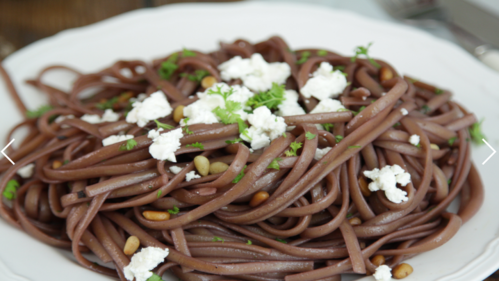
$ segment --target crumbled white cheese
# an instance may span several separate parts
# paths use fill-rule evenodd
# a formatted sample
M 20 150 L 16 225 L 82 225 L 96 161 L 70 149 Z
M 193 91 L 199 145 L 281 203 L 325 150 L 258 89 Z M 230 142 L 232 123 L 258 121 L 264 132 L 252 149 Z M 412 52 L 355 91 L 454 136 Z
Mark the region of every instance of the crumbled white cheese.
M 61 115 L 57 117 L 54 121 L 56 123 L 61 123 L 63 120 L 68 119 L 74 119 L 75 117 L 75 116 L 71 114 L 69 115 Z M 65 129 L 70 127 L 69 125 L 63 124 L 62 123 L 61 128 Z
M 162 128 L 160 128 L 156 130 L 153 129 L 148 132 L 148 138 L 153 139 L 153 140 L 158 137 L 160 136 L 160 132 L 164 131 L 164 129 Z
M 196 174 L 195 171 L 192 171 L 186 174 L 186 181 L 188 182 L 193 179 L 200 178 L 201 178 L 201 176 Z
M 172 166 L 168 169 L 174 174 L 176 174 L 180 173 L 183 168 L 176 166 Z
M 125 141 L 129 139 L 133 139 L 135 137 L 132 135 L 112 135 L 102 140 L 103 147 L 104 146 L 106 146 L 120 142 Z
M 337 100 L 329 98 L 320 101 L 316 106 L 310 113 L 319 113 L 336 112 L 342 110 L 346 109 L 345 108 L 341 102 Z
M 169 103 L 162 91 L 158 91 L 153 93 L 148 97 L 141 102 L 137 101 L 132 104 L 133 109 L 127 114 L 126 121 L 129 123 L 137 123 L 138 127 L 143 127 L 150 121 L 167 116 L 172 112 L 172 108 Z
M 285 90 L 284 95 L 285 100 L 281 102 L 282 103 L 278 105 L 278 110 L 275 114 L 279 116 L 286 116 L 303 115 L 307 113 L 305 111 L 298 102 L 298 97 L 299 99 L 298 93 L 294 90 Z
M 29 164 L 21 168 L 17 171 L 17 174 L 23 178 L 29 178 L 33 175 L 35 166 L 34 162 Z
M 265 106 L 262 106 L 255 109 L 253 113 L 248 115 L 248 120 L 251 125 L 252 126 L 241 133 L 239 137 L 248 142 L 251 142 L 251 148 L 255 150 L 265 147 L 269 145 L 271 141 L 277 138 L 283 134 L 286 130 L 286 124 L 284 118 L 273 115 L 269 109 Z
M 219 65 L 218 67 L 221 72 L 221 76 L 224 81 L 229 81 L 233 79 L 241 79 L 246 87 L 254 91 L 267 91 L 272 87 L 272 83 L 283 84 L 291 74 L 291 70 L 288 64 L 283 62 L 279 62 L 267 63 L 264 59 L 261 54 L 255 53 L 249 59 L 244 59 L 239 56 L 237 56 Z
M 185 107 L 183 112 L 185 117 L 189 118 L 187 124 L 187 125 L 198 124 L 211 124 L 220 122 L 220 118 L 212 112 L 216 107 L 225 108 L 225 102 L 222 96 L 218 94 L 208 94 L 212 91 L 218 91 L 219 88 L 223 94 L 232 90 L 232 94 L 226 99 L 231 101 L 240 102 L 243 106 L 243 108 L 235 112 L 240 115 L 241 119 L 246 120 L 248 114 L 244 111 L 244 107 L 249 98 L 254 97 L 254 93 L 250 91 L 247 87 L 238 85 L 230 86 L 225 83 L 217 83 L 203 92 L 196 93 L 199 99 L 195 102 Z M 179 123 L 183 126 L 185 126 L 185 118 Z
M 375 272 L 373 275 L 376 281 L 390 281 L 392 276 L 390 267 L 386 265 L 382 265 L 378 267 L 377 267 Z
M 139 101 L 140 102 L 146 99 L 147 98 L 147 94 L 143 93 L 139 94 L 135 99 L 134 97 L 130 98 L 131 99 L 128 101 L 133 102 Z
M 420 141 L 420 136 L 415 134 L 413 135 L 411 135 L 409 139 L 409 141 L 412 145 L 417 146 L 419 145 Z
M 384 92 L 380 95 L 383 96 L 384 96 L 388 93 Z
M 120 114 L 116 113 L 111 109 L 106 109 L 102 117 L 102 119 L 99 115 L 95 114 L 86 114 L 79 118 L 91 124 L 97 124 L 105 122 L 114 122 L 119 120 Z
M 326 62 L 322 62 L 317 70 L 313 73 L 313 77 L 308 79 L 304 87 L 299 90 L 304 97 L 309 98 L 312 96 L 320 100 L 336 97 L 343 92 L 344 89 L 347 85 L 347 80 L 340 70 L 333 71 L 333 66 Z
M 322 149 L 318 148 L 317 147 L 315 154 L 314 159 L 318 161 L 319 160 L 323 158 L 332 148 L 333 147 L 327 147 Z
M 411 178 L 410 174 L 406 172 L 398 165 L 392 165 L 394 166 L 387 165 L 380 170 L 376 168 L 371 171 L 364 171 L 364 175 L 372 180 L 373 180 L 368 186 L 371 191 L 383 190 L 386 196 L 391 202 L 398 203 L 404 202 L 408 200 L 406 196 L 407 192 L 401 189 L 397 188 L 396 184 L 398 183 L 403 186 L 405 186 L 409 183 Z
M 157 247 L 147 247 L 136 253 L 132 257 L 130 262 L 124 269 L 124 275 L 127 280 L 133 281 L 135 277 L 135 281 L 145 281 L 153 275 L 152 269 L 154 269 L 158 264 L 162 263 L 169 254 L 169 248 L 164 249 Z
M 403 108 L 401 108 L 400 111 L 402 114 L 402 115 L 406 116 L 404 115 L 408 115 L 409 111 L 408 113 L 407 109 Z
M 160 160 L 167 160 L 172 162 L 176 162 L 175 152 L 179 149 L 181 145 L 180 140 L 183 136 L 182 129 L 178 128 L 179 129 L 172 130 L 168 132 L 163 134 L 158 133 L 162 130 L 160 129 L 155 133 L 150 133 L 154 130 L 149 131 L 148 137 L 153 139 L 153 143 L 149 147 L 149 152 L 153 158 Z

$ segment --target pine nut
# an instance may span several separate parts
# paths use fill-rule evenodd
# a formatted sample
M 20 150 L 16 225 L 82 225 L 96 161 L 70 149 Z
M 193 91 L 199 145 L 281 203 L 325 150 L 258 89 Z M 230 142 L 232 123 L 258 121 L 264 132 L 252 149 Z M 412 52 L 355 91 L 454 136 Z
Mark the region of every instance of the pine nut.
M 269 198 L 269 194 L 265 191 L 260 191 L 255 194 L 254 195 L 249 204 L 252 207 L 256 207 L 263 203 L 264 202 Z
M 364 195 L 362 196 L 369 197 L 371 195 L 371 191 L 369 190 L 368 185 L 366 179 L 362 176 L 358 178 L 359 184 L 359 185 L 361 192 Z
M 184 105 L 180 105 L 176 107 L 173 113 L 173 118 L 175 122 L 179 123 L 181 119 L 183 119 L 185 117 L 183 112 L 185 107 Z
M 206 157 L 199 155 L 194 158 L 194 164 L 196 168 L 201 176 L 207 176 L 209 172 L 210 168 L 210 161 Z
M 126 102 L 133 96 L 133 92 L 129 91 L 123 93 L 118 97 L 118 101 L 121 102 Z
M 393 74 L 391 70 L 387 67 L 381 67 L 379 71 L 379 80 L 382 82 L 393 78 Z
M 201 86 L 206 89 L 212 87 L 217 81 L 215 77 L 211 76 L 207 76 L 203 78 L 201 82 Z
M 392 270 L 393 277 L 397 279 L 402 279 L 408 276 L 413 272 L 413 267 L 406 263 L 403 263 L 398 265 Z
M 210 166 L 209 173 L 211 174 L 215 174 L 225 172 L 229 167 L 229 165 L 225 163 L 221 162 L 213 162 L 215 163 L 211 163 Z
M 431 149 L 438 150 L 440 149 L 438 145 L 431 143 L 433 144 L 430 144 Z
M 140 245 L 140 243 L 139 239 L 135 236 L 130 236 L 126 241 L 126 243 L 124 247 L 124 253 L 127 255 L 133 255 L 137 250 Z
M 52 165 L 52 169 L 57 169 L 63 165 L 64 164 L 60 161 L 57 160 L 53 161 Z
M 385 264 L 386 261 L 384 256 L 382 255 L 377 255 L 371 258 L 371 262 L 376 266 L 379 267 L 381 265 Z
M 363 223 L 362 222 L 360 218 L 356 217 L 349 219 L 349 223 L 353 226 L 359 225 Z
M 146 219 L 156 221 L 163 221 L 168 220 L 170 219 L 170 215 L 168 212 L 158 211 L 144 211 L 142 214 Z

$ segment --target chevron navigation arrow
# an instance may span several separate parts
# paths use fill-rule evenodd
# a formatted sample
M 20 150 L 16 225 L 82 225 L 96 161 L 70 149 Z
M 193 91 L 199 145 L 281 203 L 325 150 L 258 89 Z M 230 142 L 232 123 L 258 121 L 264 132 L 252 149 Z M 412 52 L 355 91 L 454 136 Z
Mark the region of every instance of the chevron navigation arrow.
M 482 139 L 483 141 L 493 152 L 482 164 L 483 165 L 496 153 L 496 149 L 495 151 L 490 144 L 484 139 Z
M 4 150 L 1 150 L 1 154 L 2 154 L 13 164 L 11 165 L 15 165 L 15 163 L 4 153 L 5 149 L 7 149 L 15 140 L 16 139 L 12 139 L 7 146 L 2 149 Z M 495 151 L 494 152 L 495 154 Z

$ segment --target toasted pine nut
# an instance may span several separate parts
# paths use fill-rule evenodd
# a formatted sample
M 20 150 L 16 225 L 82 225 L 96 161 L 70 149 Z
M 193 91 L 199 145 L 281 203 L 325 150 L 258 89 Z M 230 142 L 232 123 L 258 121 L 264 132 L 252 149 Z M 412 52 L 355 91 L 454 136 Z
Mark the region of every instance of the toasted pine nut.
M 180 105 L 176 107 L 173 113 L 173 118 L 175 122 L 179 123 L 181 119 L 183 119 L 185 117 L 183 112 L 185 107 L 184 105 Z
M 52 165 L 52 169 L 57 169 L 63 165 L 64 164 L 60 161 L 57 160 L 53 161 Z
M 215 77 L 211 76 L 207 76 L 203 78 L 201 82 L 201 86 L 206 89 L 212 87 L 217 81 Z
M 201 176 L 207 176 L 209 172 L 210 168 L 210 161 L 204 156 L 199 155 L 194 158 L 194 164 L 196 168 Z
M 118 97 L 118 101 L 121 102 L 125 102 L 129 100 L 133 95 L 133 92 L 129 91 L 123 93 Z
M 133 255 L 137 250 L 140 245 L 140 240 L 135 236 L 130 236 L 126 241 L 126 243 L 124 247 L 124 253 L 127 255 Z
M 170 213 L 161 211 L 144 211 L 142 214 L 146 219 L 156 221 L 160 221 L 169 220 L 170 218 Z
M 210 164 L 210 168 L 209 170 L 210 174 L 215 174 L 219 173 L 224 172 L 229 168 L 229 165 L 225 163 L 221 162 L 215 162 Z
M 379 71 L 379 80 L 382 82 L 393 78 L 393 74 L 391 70 L 387 67 L 381 67 Z
M 408 276 L 413 272 L 413 267 L 406 263 L 403 263 L 398 265 L 392 270 L 393 277 L 397 279 L 402 279 Z
M 433 144 L 430 144 L 431 149 L 438 150 L 440 149 L 438 145 L 431 143 Z
M 261 204 L 266 201 L 269 197 L 269 194 L 265 191 L 260 191 L 255 194 L 254 195 L 249 204 L 251 207 L 255 207 Z
M 362 175 L 358 180 L 359 182 L 359 186 L 361 191 L 363 195 L 363 196 L 368 197 L 371 195 L 371 191 L 369 190 L 368 185 L 366 180 Z
M 354 217 L 349 219 L 349 223 L 353 226 L 359 225 L 363 223 L 362 222 L 361 219 L 357 217 Z
M 386 261 L 384 256 L 382 255 L 377 255 L 371 258 L 371 262 L 376 266 L 379 267 L 379 266 L 384 264 Z
M 104 98 L 100 100 L 99 103 L 103 103 L 107 102 L 107 99 L 104 99 Z

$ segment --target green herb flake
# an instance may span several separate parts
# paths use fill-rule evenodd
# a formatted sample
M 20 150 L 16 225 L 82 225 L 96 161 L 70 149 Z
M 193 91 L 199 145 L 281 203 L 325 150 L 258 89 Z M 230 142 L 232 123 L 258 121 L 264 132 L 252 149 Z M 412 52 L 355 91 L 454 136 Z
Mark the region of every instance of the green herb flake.
M 394 124 L 393 127 L 396 127 L 402 125 L 400 124 L 402 123 L 398 122 Z
M 63 165 L 65 165 L 69 163 L 71 161 L 67 160 L 64 160 L 63 163 Z
M 152 273 L 154 274 L 145 281 L 164 281 L 160 276 L 154 273 Z
M 247 245 L 252 245 L 252 241 L 251 240 L 247 240 L 247 244 L 246 242 Z
M 353 148 L 353 149 L 357 148 L 361 148 L 361 146 L 357 145 L 353 145 L 355 146 L 348 146 L 348 148 Z
M 318 56 L 326 56 L 328 54 L 327 50 L 325 50 L 321 49 L 323 50 L 318 50 L 317 53 Z
M 241 142 L 242 140 L 241 138 L 237 138 L 233 140 L 226 140 L 225 143 L 229 144 L 233 144 Z
M 169 80 L 173 73 L 178 69 L 178 65 L 176 64 L 178 59 L 178 53 L 174 53 L 165 61 L 161 63 L 161 65 L 158 71 L 159 76 L 163 79 L 165 80 Z
M 351 58 L 351 62 L 355 62 L 358 57 L 358 56 L 363 55 L 367 58 L 369 62 L 377 68 L 379 68 L 381 67 L 375 60 L 370 57 L 368 53 L 369 49 L 372 44 L 372 42 L 365 47 L 361 46 L 357 46 L 354 50 L 355 51 L 355 55 Z
M 194 74 L 182 73 L 179 75 L 182 77 L 187 77 L 188 80 L 195 82 L 200 83 L 202 79 L 210 74 L 210 72 L 206 70 L 196 70 L 195 69 Z
M 435 92 L 436 95 L 440 95 L 440 94 L 444 93 L 444 90 L 437 88 L 436 88 L 434 92 Z
M 282 135 L 285 139 L 287 136 L 285 132 L 283 132 Z
M 275 240 L 282 243 L 287 244 L 287 241 L 284 240 L 279 238 L 276 238 Z
M 161 190 L 160 190 L 158 190 L 157 195 L 158 200 L 161 196 L 162 192 Z
M 213 236 L 215 237 L 211 240 L 214 242 L 220 242 L 224 243 L 224 239 L 216 236 Z
M 243 137 L 244 136 L 251 141 L 252 141 L 252 138 L 249 136 L 248 131 L 249 130 L 244 130 L 242 133 Z
M 183 48 L 182 53 L 182 57 L 195 57 L 197 54 L 194 52 L 185 48 Z
M 295 62 L 297 63 L 295 64 L 300 65 L 306 62 L 310 56 L 312 54 L 308 51 L 304 51 L 299 55 L 301 55 L 300 59 Z
M 482 145 L 484 143 L 483 140 L 486 139 L 486 138 L 482 131 L 481 126 L 484 120 L 483 118 L 481 121 L 475 123 L 470 126 L 469 131 L 471 138 L 472 142 L 478 145 Z
M 17 189 L 20 185 L 18 181 L 14 180 L 9 180 L 7 183 L 5 188 L 2 194 L 6 199 L 11 200 L 16 199 Z
M 451 147 L 457 139 L 457 137 L 453 137 L 449 139 L 448 142 L 448 143 Z
M 247 123 L 241 118 L 237 118 L 236 121 L 238 124 L 239 133 L 241 133 L 245 131 L 248 127 Z
M 432 110 L 426 105 L 423 105 L 421 109 L 421 112 L 425 114 L 426 114 Z
M 26 117 L 31 119 L 32 118 L 38 118 L 42 116 L 45 113 L 53 109 L 53 107 L 49 105 L 42 105 L 44 106 L 40 106 L 38 109 L 34 110 L 28 110 L 26 113 Z
M 271 163 L 268 165 L 267 169 L 273 169 L 280 170 L 280 166 L 278 162 L 279 161 L 283 160 L 282 159 L 278 157 L 278 158 L 273 159 Z
M 265 92 L 261 92 L 257 94 L 252 97 L 247 101 L 246 105 L 253 108 L 257 108 L 261 106 L 265 106 L 272 110 L 273 109 L 277 109 L 280 104 L 285 100 L 285 85 L 279 85 L 273 82 L 272 87 L 269 91 Z
M 338 70 L 343 72 L 345 70 L 345 66 L 341 65 L 337 65 L 339 66 L 335 66 L 334 65 L 333 70 Z
M 175 127 L 168 124 L 163 123 L 158 121 L 159 120 L 154 120 L 154 121 L 156 124 L 158 129 L 161 128 L 169 130 L 174 129 Z
M 183 119 L 183 123 L 186 125 L 182 127 L 182 129 L 186 134 L 190 134 L 189 135 L 194 133 L 194 132 L 190 130 L 187 124 L 190 118 L 189 117 L 185 117 L 187 118 Z
M 179 209 L 178 207 L 174 205 L 173 208 L 174 209 L 170 209 L 166 210 L 169 212 L 167 213 L 174 214 L 178 214 L 180 210 Z
M 244 172 L 247 166 L 246 164 L 241 171 L 234 179 L 232 182 L 233 183 L 237 183 L 243 178 L 245 174 Z
M 129 139 L 124 143 L 120 145 L 119 150 L 119 151 L 132 150 L 138 143 L 133 139 Z
M 195 147 L 201 149 L 199 150 L 204 150 L 204 148 L 203 144 L 202 144 L 198 142 L 195 143 L 186 145 L 186 147 Z
M 285 151 L 285 155 L 289 157 L 292 156 L 297 156 L 297 150 L 301 148 L 303 144 L 300 142 L 292 142 L 290 145 L 290 150 Z
M 347 219 L 353 217 L 353 214 L 352 213 L 348 213 L 346 216 Z
M 360 112 L 366 108 L 366 106 L 361 106 L 357 112 L 356 111 L 352 111 L 355 116 L 359 114 Z
M 306 132 L 305 136 L 307 140 L 311 140 L 315 138 L 316 136 L 316 134 L 312 134 L 311 132 Z
M 322 124 L 322 125 L 326 131 L 332 132 L 330 131 L 334 128 L 334 124 L 330 123 L 326 123 Z
M 452 181 L 451 179 L 448 179 L 447 183 L 449 184 L 447 185 L 450 185 Z
M 98 103 L 94 106 L 97 106 L 95 107 L 102 110 L 111 109 L 112 109 L 114 104 L 116 104 L 118 101 L 118 97 L 114 97 L 104 102 Z
M 340 135 L 336 135 L 335 138 L 336 142 L 338 143 L 342 140 L 343 140 L 344 137 Z

